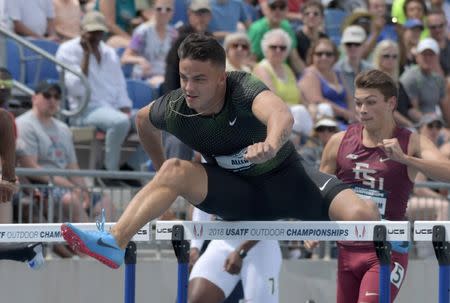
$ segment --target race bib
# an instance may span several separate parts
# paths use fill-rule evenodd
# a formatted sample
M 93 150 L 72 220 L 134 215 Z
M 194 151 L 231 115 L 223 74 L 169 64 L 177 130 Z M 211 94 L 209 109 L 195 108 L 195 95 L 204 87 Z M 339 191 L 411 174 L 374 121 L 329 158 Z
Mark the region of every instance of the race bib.
M 254 165 L 254 164 L 244 158 L 244 156 L 246 152 L 246 148 L 245 148 L 235 154 L 220 156 L 215 156 L 215 158 L 219 166 L 225 169 L 235 172 L 249 169 L 250 167 Z
M 364 187 L 357 186 L 353 186 L 353 189 L 358 196 L 363 199 L 369 199 L 377 204 L 380 214 L 384 217 L 385 213 L 387 197 L 387 193 L 383 191 Z

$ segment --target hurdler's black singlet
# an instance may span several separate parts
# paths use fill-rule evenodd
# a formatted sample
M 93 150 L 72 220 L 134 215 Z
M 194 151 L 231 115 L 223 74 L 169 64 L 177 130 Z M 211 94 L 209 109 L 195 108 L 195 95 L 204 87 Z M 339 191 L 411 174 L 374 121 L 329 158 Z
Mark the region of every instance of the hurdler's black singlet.
M 257 95 L 268 88 L 260 81 L 251 75 L 243 72 L 229 72 L 227 76 L 225 103 L 221 111 L 213 116 L 194 116 L 186 117 L 179 114 L 190 115 L 197 113 L 187 106 L 181 89 L 176 90 L 156 100 L 152 108 L 150 118 L 153 125 L 174 135 L 193 149 L 201 153 L 209 163 L 216 163 L 221 167 L 241 175 L 254 176 L 268 172 L 282 163 L 295 149 L 291 142 L 287 142 L 273 159 L 261 164 L 253 164 L 244 159 L 244 153 L 247 147 L 255 143 L 264 141 L 267 135 L 266 126 L 254 116 L 251 109 L 253 101 Z
M 345 187 L 335 178 L 317 171 L 305 170 L 302 165 L 293 145 L 290 141 L 286 142 L 274 158 L 262 164 L 254 164 L 244 159 L 246 148 L 252 144 L 265 141 L 268 128 L 256 118 L 252 111 L 253 101 L 257 95 L 268 89 L 263 83 L 250 74 L 242 72 L 228 72 L 227 77 L 225 100 L 222 110 L 214 116 L 195 116 L 196 112 L 188 107 L 181 89 L 175 90 L 155 100 L 150 112 L 150 120 L 153 125 L 174 135 L 193 149 L 201 153 L 208 163 L 204 165 L 208 176 L 208 193 L 206 199 L 197 206 L 206 212 L 216 214 L 227 220 L 265 220 L 285 218 L 295 218 L 307 220 L 327 220 L 329 204 L 336 194 Z M 318 189 L 323 185 L 322 190 Z

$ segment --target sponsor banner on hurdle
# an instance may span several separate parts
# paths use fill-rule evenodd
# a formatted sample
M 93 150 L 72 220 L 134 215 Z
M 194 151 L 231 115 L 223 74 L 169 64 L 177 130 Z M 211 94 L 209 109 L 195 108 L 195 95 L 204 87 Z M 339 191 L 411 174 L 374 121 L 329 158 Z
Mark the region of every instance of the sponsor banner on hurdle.
M 55 223 L 51 224 L 0 224 L 0 242 L 64 242 L 60 231 L 61 223 Z M 142 228 L 138 232 L 132 239 L 133 241 L 140 242 L 145 242 L 151 240 L 151 235 L 150 224 L 147 224 Z M 74 223 L 73 225 L 83 230 L 92 230 L 94 231 L 98 230 L 95 223 Z M 107 232 L 115 223 L 105 223 L 104 227 Z
M 437 225 L 440 225 L 445 227 L 446 237 L 446 241 L 450 241 L 450 221 L 415 221 L 413 225 L 414 226 L 413 231 L 413 237 L 414 241 L 432 241 L 433 227 Z
M 409 228 L 409 222 L 391 221 L 332 221 L 334 222 L 324 221 L 309 222 L 303 221 L 248 221 L 234 222 L 216 221 L 212 222 L 208 221 L 204 222 L 182 221 L 156 221 L 155 240 L 171 240 L 173 225 L 180 225 L 184 226 L 186 240 L 198 239 L 209 240 L 219 239 L 230 240 L 310 240 L 337 241 L 373 241 L 373 230 L 376 225 L 385 225 L 387 229 L 387 240 L 392 241 L 404 241 L 409 240 L 410 229 Z

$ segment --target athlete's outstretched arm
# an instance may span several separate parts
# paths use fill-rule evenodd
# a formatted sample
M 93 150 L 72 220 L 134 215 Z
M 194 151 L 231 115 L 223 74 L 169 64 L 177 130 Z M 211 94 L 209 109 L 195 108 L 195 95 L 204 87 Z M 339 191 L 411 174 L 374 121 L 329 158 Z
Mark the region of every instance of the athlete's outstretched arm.
M 150 103 L 150 104 L 139 110 L 136 116 L 136 122 L 137 130 L 141 144 L 146 152 L 150 157 L 156 170 L 159 170 L 165 160 L 165 158 L 162 143 L 161 131 L 154 126 L 149 119 L 149 115 L 151 108 L 154 103 Z
M 326 173 L 335 175 L 336 171 L 336 165 L 338 150 L 342 140 L 345 132 L 340 132 L 333 135 L 328 142 L 325 147 L 322 154 L 320 165 L 320 171 Z
M 282 100 L 272 92 L 268 90 L 266 90 L 257 95 L 253 102 L 252 109 L 253 114 L 264 124 L 267 126 L 267 136 L 265 142 L 258 142 L 248 147 L 246 158 L 255 163 L 262 163 L 274 157 L 279 150 L 290 137 L 294 120 L 289 108 Z

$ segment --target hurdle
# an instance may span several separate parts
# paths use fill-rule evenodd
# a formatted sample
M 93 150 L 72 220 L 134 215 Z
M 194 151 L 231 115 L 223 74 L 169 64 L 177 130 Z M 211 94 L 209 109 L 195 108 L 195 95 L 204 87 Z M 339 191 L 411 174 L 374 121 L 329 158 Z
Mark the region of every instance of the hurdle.
M 380 288 L 379 303 L 390 303 L 390 281 L 391 247 L 389 241 L 410 241 L 410 227 L 409 222 L 403 221 L 273 221 L 238 221 L 234 222 L 218 221 L 208 222 L 196 221 L 156 221 L 155 240 L 172 240 L 178 263 L 178 276 L 177 303 L 187 303 L 189 248 L 189 240 L 197 239 L 208 240 L 292 240 L 347 241 L 373 241 L 377 256 L 380 261 Z
M 432 241 L 433 246 L 439 267 L 438 303 L 450 303 L 450 244 L 449 240 L 450 230 L 450 221 L 415 221 L 413 233 L 414 241 Z
M 39 242 L 52 243 L 65 242 L 60 232 L 61 223 L 52 223 L 48 224 L 0 224 L 0 242 L 4 243 L 19 242 Z M 124 296 L 124 303 L 135 303 L 135 286 L 136 274 L 135 270 L 136 262 L 136 244 L 133 242 L 147 242 L 151 240 L 151 224 L 147 224 L 139 230 L 137 234 L 133 236 L 132 241 L 128 244 L 125 255 Z M 83 230 L 90 231 L 88 230 L 97 231 L 96 223 L 74 223 L 73 225 Z M 110 223 L 105 223 L 105 230 L 109 230 L 115 223 L 108 222 Z

